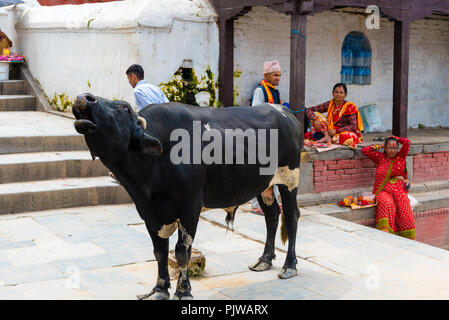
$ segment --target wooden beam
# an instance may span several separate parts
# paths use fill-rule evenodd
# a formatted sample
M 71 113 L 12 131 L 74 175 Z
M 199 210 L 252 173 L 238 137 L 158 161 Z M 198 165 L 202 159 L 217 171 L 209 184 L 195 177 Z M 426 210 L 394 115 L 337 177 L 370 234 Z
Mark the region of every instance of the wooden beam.
M 382 12 L 397 20 L 407 19 L 411 16 L 414 20 L 423 18 L 428 16 L 433 12 L 444 12 L 449 14 L 449 0 L 405 0 L 401 1 L 397 0 L 314 0 L 314 8 L 313 13 L 319 13 L 337 7 L 350 7 L 365 8 L 371 5 L 375 5 L 379 7 Z
M 409 16 L 419 16 L 423 15 L 427 16 L 429 12 L 440 12 L 449 14 L 449 0 L 443 0 L 361 0 L 310 0 L 306 1 L 300 0 L 210 0 L 218 12 L 223 9 L 229 9 L 238 8 L 246 6 L 269 6 L 279 12 L 284 5 L 286 11 L 293 5 L 297 5 L 298 3 L 305 2 L 303 9 L 311 10 L 308 5 L 312 4 L 313 8 L 313 13 L 317 13 L 325 11 L 335 7 L 352 7 L 365 8 L 370 5 L 376 5 L 385 13 L 390 13 L 392 17 L 398 20 L 402 20 L 402 14 Z
M 305 106 L 305 80 L 306 58 L 306 39 L 307 15 L 293 14 L 291 16 L 291 31 L 290 38 L 291 36 L 290 53 L 290 97 L 289 101 L 291 110 L 295 111 L 295 115 L 301 125 L 304 123 L 304 112 L 296 112 L 302 110 Z
M 405 20 L 403 21 L 395 21 L 394 32 L 394 56 L 393 79 L 393 135 L 403 137 L 407 137 L 408 117 L 408 89 L 409 67 L 409 49 L 410 27 L 410 20 Z
M 281 4 L 287 1 L 283 0 L 212 0 L 213 4 L 217 10 L 221 9 L 222 8 L 235 8 L 247 6 L 266 6 L 278 4 Z
M 219 24 L 219 100 L 222 106 L 232 106 L 233 102 L 234 78 L 233 79 L 234 65 L 234 19 L 230 19 L 224 20 L 220 19 Z
M 236 8 L 227 8 L 218 10 L 219 18 L 219 20 L 228 20 L 234 18 L 234 19 L 238 18 L 239 15 L 242 15 L 247 12 L 250 11 L 251 7 L 240 7 Z

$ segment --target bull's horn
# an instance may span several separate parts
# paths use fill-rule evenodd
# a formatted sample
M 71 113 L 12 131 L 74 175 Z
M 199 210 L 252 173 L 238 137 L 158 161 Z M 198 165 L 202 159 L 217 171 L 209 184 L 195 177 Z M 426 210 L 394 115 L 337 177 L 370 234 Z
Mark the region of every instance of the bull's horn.
M 137 116 L 137 120 L 140 125 L 143 129 L 146 129 L 147 128 L 147 124 L 146 119 L 140 116 Z

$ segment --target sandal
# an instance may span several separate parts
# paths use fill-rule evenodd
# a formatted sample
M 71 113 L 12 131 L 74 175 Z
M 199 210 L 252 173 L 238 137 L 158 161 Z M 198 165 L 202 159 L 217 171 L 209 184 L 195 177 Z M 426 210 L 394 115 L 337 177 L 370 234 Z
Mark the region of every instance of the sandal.
M 255 209 L 251 209 L 251 210 L 250 212 L 257 215 L 263 216 L 264 214 L 262 210 L 260 209 L 262 208 L 259 208 Z

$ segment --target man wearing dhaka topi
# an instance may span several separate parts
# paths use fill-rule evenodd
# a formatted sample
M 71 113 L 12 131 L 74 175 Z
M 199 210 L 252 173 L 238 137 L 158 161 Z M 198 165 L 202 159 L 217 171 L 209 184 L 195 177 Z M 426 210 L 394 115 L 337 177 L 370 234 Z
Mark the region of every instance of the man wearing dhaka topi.
M 279 85 L 279 83 L 281 76 L 281 72 L 280 65 L 279 61 L 275 60 L 273 61 L 265 62 L 264 67 L 264 79 L 260 82 L 258 87 L 254 90 L 252 98 L 252 107 L 263 103 L 282 104 L 279 91 L 275 87 Z
M 282 101 L 280 97 L 280 91 L 275 87 L 279 85 L 281 75 L 281 71 L 280 64 L 278 60 L 271 61 L 265 62 L 264 67 L 264 79 L 260 82 L 258 87 L 254 91 L 252 97 L 252 101 L 251 105 L 256 106 L 265 103 L 278 104 L 282 104 Z M 262 193 L 262 197 L 265 203 L 271 203 L 274 201 L 273 190 L 272 186 Z M 256 198 L 254 198 L 251 204 L 252 208 L 251 212 L 258 215 L 264 215 L 258 203 Z M 274 192 L 276 197 L 278 197 L 279 192 L 275 185 Z

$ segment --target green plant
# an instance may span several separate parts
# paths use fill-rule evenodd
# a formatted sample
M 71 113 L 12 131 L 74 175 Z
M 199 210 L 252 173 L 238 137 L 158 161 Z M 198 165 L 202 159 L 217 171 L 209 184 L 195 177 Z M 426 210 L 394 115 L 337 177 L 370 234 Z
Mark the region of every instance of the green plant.
M 46 96 L 46 97 L 48 101 L 53 107 L 56 111 L 67 112 L 67 111 L 71 111 L 71 109 L 76 100 L 76 98 L 72 100 L 64 93 L 58 94 L 56 92 L 51 100 Z
M 170 101 L 179 102 L 185 103 L 187 99 L 187 93 L 189 90 L 192 94 L 196 94 L 202 91 L 207 91 L 210 95 L 209 105 L 215 107 L 221 107 L 218 103 L 216 90 L 218 81 L 215 80 L 215 77 L 209 66 L 207 66 L 203 74 L 199 80 L 194 70 L 192 68 L 192 74 L 190 82 L 187 87 L 185 87 L 182 75 L 181 68 L 175 73 L 170 81 L 164 83 L 160 83 L 159 85 L 161 89 L 165 94 Z

